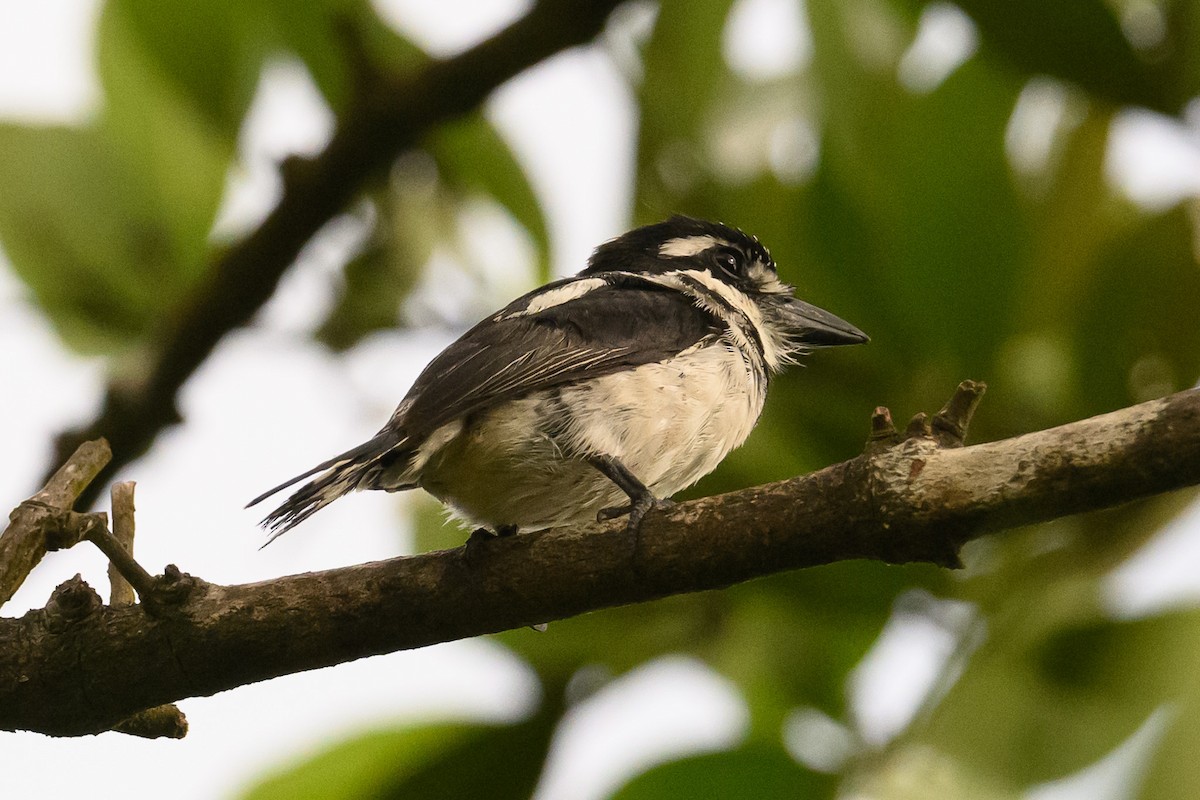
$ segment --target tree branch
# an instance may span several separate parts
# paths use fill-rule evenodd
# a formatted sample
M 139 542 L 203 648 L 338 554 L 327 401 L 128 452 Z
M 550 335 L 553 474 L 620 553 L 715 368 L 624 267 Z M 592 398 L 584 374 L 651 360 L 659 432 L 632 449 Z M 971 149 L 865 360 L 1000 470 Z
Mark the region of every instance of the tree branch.
M 768 574 L 849 559 L 955 564 L 961 544 L 991 531 L 1106 507 L 1200 483 L 1200 390 L 1192 390 L 1094 418 L 1007 440 L 967 447 L 945 446 L 922 432 L 888 448 L 873 447 L 857 458 L 802 477 L 681 504 L 670 512 L 649 514 L 635 552 L 620 521 L 520 535 L 488 542 L 468 560 L 461 548 L 246 585 L 222 586 L 190 581 L 171 569 L 163 579 L 183 588 L 174 604 L 105 608 L 78 585 L 60 587 L 51 606 L 18 619 L 0 619 L 0 727 L 72 736 L 104 730 L 139 710 L 191 696 L 203 696 L 264 679 L 368 656 L 550 621 L 601 608 L 722 587 Z M 942 411 L 943 423 L 962 422 L 971 410 L 969 385 Z M 940 424 L 944 435 L 956 432 L 955 424 Z M 874 431 L 882 428 L 877 410 Z
M 246 324 L 273 293 L 279 280 L 305 244 L 329 220 L 347 206 L 366 181 L 438 125 L 474 110 L 498 85 L 549 56 L 594 38 L 620 0 L 540 0 L 527 15 L 485 42 L 451 59 L 433 62 L 416 75 L 397 80 L 381 77 L 366 83 L 356 106 L 339 124 L 328 146 L 315 160 L 294 162 L 284 171 L 285 189 L 278 206 L 250 236 L 216 257 L 207 281 L 177 314 L 141 384 L 110 383 L 102 410 L 92 423 L 57 438 L 55 463 L 59 463 L 82 442 L 103 435 L 112 443 L 113 459 L 93 489 L 81 496 L 82 505 L 91 505 L 108 476 L 146 451 L 160 430 L 179 421 L 175 395 L 227 332 Z
M 112 456 L 108 442 L 101 438 L 95 441 L 82 442 L 48 480 L 44 488 L 14 510 L 9 516 L 10 522 L 0 538 L 0 606 L 7 602 L 20 587 L 34 567 L 39 563 L 46 553 L 45 525 L 47 518 L 58 510 L 71 509 L 77 499 L 102 471 Z

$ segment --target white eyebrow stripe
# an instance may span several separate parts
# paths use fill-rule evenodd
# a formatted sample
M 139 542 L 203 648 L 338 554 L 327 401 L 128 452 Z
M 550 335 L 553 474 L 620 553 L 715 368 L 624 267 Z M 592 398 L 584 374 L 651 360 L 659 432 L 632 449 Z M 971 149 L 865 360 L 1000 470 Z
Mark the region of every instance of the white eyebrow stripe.
M 716 246 L 729 243 L 710 235 L 693 235 L 695 236 L 680 237 L 668 240 L 659 247 L 659 255 L 669 257 L 690 257 Z

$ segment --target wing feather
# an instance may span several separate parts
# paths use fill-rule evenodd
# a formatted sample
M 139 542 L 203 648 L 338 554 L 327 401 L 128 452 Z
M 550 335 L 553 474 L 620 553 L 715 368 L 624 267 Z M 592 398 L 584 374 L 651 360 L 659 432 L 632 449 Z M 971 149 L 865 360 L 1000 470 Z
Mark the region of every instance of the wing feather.
M 556 283 L 521 298 L 473 328 L 446 349 L 423 371 L 385 429 L 400 430 L 418 441 L 449 420 L 544 389 L 567 384 L 589 377 L 616 372 L 667 359 L 708 336 L 720 333 L 724 327 L 717 317 L 698 308 L 689 295 L 660 283 L 631 276 L 610 275 L 597 285 L 577 293 L 563 290 L 571 280 Z M 569 299 L 547 306 L 540 298 L 549 292 Z

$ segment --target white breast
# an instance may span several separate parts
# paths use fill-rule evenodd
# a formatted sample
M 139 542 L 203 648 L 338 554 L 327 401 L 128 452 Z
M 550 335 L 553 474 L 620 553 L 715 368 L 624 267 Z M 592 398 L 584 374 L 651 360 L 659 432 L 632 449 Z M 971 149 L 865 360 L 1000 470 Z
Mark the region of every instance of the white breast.
M 643 366 L 562 391 L 564 405 L 577 410 L 563 439 L 569 452 L 589 454 L 600 453 L 615 456 L 660 497 L 670 496 L 712 471 L 728 452 L 746 440 L 763 407 L 765 381 L 757 380 L 738 351 L 723 345 L 700 347 L 668 361 Z
M 628 503 L 625 494 L 582 458 L 595 453 L 615 456 L 659 497 L 668 497 L 712 471 L 729 452 L 747 439 L 762 409 L 767 384 L 732 346 L 711 345 L 686 352 L 668 361 L 644 365 L 581 384 L 542 392 L 496 407 L 472 420 L 429 460 L 419 482 L 472 524 L 516 525 L 524 529 L 539 529 L 592 519 L 600 508 Z

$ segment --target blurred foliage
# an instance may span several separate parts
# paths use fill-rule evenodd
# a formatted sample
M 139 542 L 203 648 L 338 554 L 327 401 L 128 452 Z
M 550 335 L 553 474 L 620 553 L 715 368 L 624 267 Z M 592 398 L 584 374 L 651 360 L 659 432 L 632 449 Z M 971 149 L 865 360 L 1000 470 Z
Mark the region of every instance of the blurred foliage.
M 150 0 L 106 0 L 97 32 L 97 58 L 104 103 L 84 127 L 30 127 L 0 124 L 0 239 L 17 271 L 66 342 L 85 353 L 119 354 L 151 345 L 203 277 L 213 255 L 212 227 L 230 175 L 236 172 L 239 134 L 266 62 L 283 58 L 299 59 L 336 115 L 348 114 L 365 68 L 398 75 L 425 64 L 427 57 L 383 23 L 366 0 L 326 0 L 297 4 L 280 0 L 224 1 L 171 6 Z M 401 300 L 429 255 L 430 218 L 413 222 L 389 211 L 405 207 L 406 186 L 367 193 L 377 223 L 371 240 L 347 274 L 346 290 L 321 335 L 329 344 L 344 349 L 375 328 L 396 324 Z M 442 200 L 440 222 L 472 198 L 484 197 L 510 212 L 528 232 L 544 263 L 549 248 L 545 223 L 528 181 L 504 142 L 484 119 L 477 117 L 438 130 L 427 143 L 437 165 L 430 179 Z M 433 228 L 436 242 L 459 235 L 452 227 Z
M 804 770 L 780 748 L 753 745 L 730 751 L 689 757 L 654 768 L 636 778 L 612 795 L 613 800 L 692 800 L 696 798 L 779 797 L 795 797 L 800 798 L 826 796 L 836 787 L 836 780 L 831 776 Z
M 563 708 L 559 700 L 563 691 L 560 684 L 556 693 L 529 719 L 510 725 L 439 724 L 365 734 L 342 743 L 295 768 L 266 779 L 246 794 L 246 800 L 323 800 L 327 798 L 372 798 L 379 800 L 410 798 L 436 798 L 443 800 L 484 797 L 500 800 L 522 800 L 533 792 Z
M 992 383 L 972 435 L 986 440 L 1066 422 L 1185 388 L 1200 377 L 1199 279 L 1195 203 L 1155 212 L 1133 205 L 1109 184 L 1105 165 L 1112 120 L 1130 106 L 1177 118 L 1200 89 L 1200 3 L 1195 0 L 962 0 L 955 6 L 910 0 L 809 0 L 800 8 L 809 37 L 795 66 L 769 75 L 744 75 L 724 58 L 728 21 L 749 2 L 663 0 L 629 82 L 640 116 L 634 207 L 640 224 L 680 212 L 736 223 L 761 237 L 801 296 L 841 314 L 873 335 L 871 346 L 817 356 L 778 381 L 756 435 L 692 493 L 705 494 L 796 474 L 858 453 L 872 407 L 886 402 L 899 418 L 936 408 L 963 377 Z M 737 685 L 751 712 L 745 740 L 729 752 L 692 756 L 653 768 L 617 791 L 616 798 L 769 797 L 1010 797 L 1085 769 L 1153 726 L 1128 797 L 1200 796 L 1200 699 L 1193 683 L 1200 619 L 1191 609 L 1134 620 L 1113 620 L 1102 602 L 1102 581 L 1184 505 L 1178 496 L 993 537 L 970 548 L 964 573 L 848 562 L 735 587 L 555 622 L 546 635 L 517 630 L 496 637 L 540 672 L 546 696 L 534 717 L 512 725 L 438 724 L 364 734 L 264 781 L 246 797 L 528 797 L 538 780 L 577 675 L 618 676 L 663 654 L 684 653 L 702 660 Z M 427 58 L 381 22 L 365 0 L 215 2 L 166 6 L 154 0 L 107 0 L 97 36 L 103 105 L 86 126 L 67 128 L 0 127 L 0 238 L 19 275 L 67 343 L 81 350 L 116 355 L 148 345 L 205 274 L 213 255 L 212 225 L 236 160 L 239 134 L 267 59 L 299 59 L 339 119 L 350 113 L 363 64 L 397 73 L 418 68 Z M 401 309 L 435 250 L 459 248 L 466 204 L 482 200 L 504 210 L 535 246 L 531 276 L 549 276 L 547 218 L 518 159 L 483 115 L 442 128 L 361 195 L 372 233 L 346 266 L 340 297 L 314 336 L 338 351 L 352 347 L 369 332 L 405 323 Z M 955 631 L 954 653 L 911 724 L 884 745 L 870 744 L 850 701 L 849 678 L 913 589 L 971 605 L 979 643 Z M 928 84 L 906 82 L 903 66 L 923 21 L 938 13 L 966 15 L 979 45 L 961 64 Z M 784 723 L 796 708 L 818 709 L 860 739 L 836 774 L 803 767 L 783 744 Z M 421 549 L 461 543 L 429 503 L 416 505 Z M 1047 139 L 1044 152 L 1020 155 L 1022 125 Z M 1018 112 L 1039 96 L 1057 111 L 1038 119 Z

